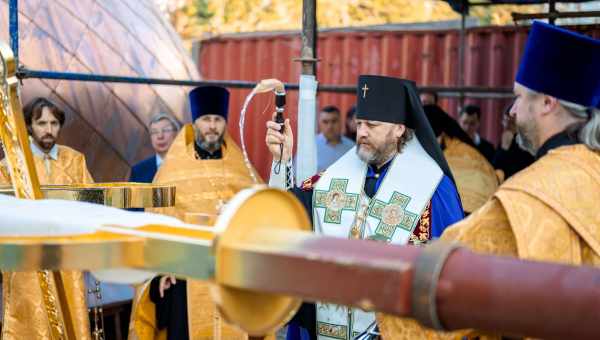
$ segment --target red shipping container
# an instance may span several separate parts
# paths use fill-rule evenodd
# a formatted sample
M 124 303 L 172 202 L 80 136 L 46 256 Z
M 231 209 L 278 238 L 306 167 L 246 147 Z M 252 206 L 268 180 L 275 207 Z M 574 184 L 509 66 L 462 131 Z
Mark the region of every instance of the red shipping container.
M 386 30 L 365 28 L 328 30 L 319 33 L 317 51 L 319 60 L 317 79 L 320 84 L 337 85 L 354 85 L 359 74 L 377 74 L 401 77 L 414 80 L 420 86 L 456 86 L 458 82 L 459 30 Z M 292 59 L 300 56 L 301 43 L 299 32 L 226 35 L 205 40 L 197 44 L 198 68 L 204 80 L 237 80 L 256 81 L 266 78 L 277 78 L 285 82 L 298 83 L 301 65 Z M 467 29 L 465 38 L 464 85 L 503 88 L 511 88 L 528 32 L 528 27 L 480 27 Z M 268 175 L 271 159 L 264 144 L 265 122 L 271 116 L 273 99 L 271 95 L 259 95 L 249 107 L 246 123 L 245 138 L 251 160 L 265 179 Z M 481 134 L 495 144 L 499 141 L 501 114 L 511 99 L 505 98 L 487 99 L 466 97 L 465 102 L 480 105 L 483 112 Z M 249 89 L 233 89 L 231 98 L 229 128 L 239 142 L 238 118 L 241 107 Z M 318 96 L 318 106 L 336 105 L 344 112 L 353 105 L 356 97 L 352 94 L 320 92 Z M 297 106 L 297 91 L 288 91 L 288 114 L 295 127 Z M 440 105 L 455 117 L 460 103 L 457 98 L 443 98 Z M 596 38 L 600 38 L 600 25 L 575 27 L 578 31 Z

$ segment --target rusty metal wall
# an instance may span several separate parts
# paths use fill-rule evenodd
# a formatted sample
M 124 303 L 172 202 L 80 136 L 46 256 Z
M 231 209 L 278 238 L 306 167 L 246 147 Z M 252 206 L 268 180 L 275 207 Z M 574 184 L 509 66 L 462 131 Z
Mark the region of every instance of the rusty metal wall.
M 320 32 L 318 42 L 318 81 L 323 84 L 353 85 L 359 74 L 369 73 L 402 77 L 414 80 L 421 86 L 457 86 L 457 72 L 459 44 L 459 32 L 455 30 L 390 30 L 349 29 Z M 204 40 L 197 45 L 198 66 L 203 79 L 255 81 L 264 78 L 277 78 L 287 82 L 297 82 L 300 74 L 300 64 L 291 60 L 300 55 L 301 42 L 298 32 L 231 35 Z M 528 31 L 527 27 L 481 27 L 468 29 L 466 35 L 464 77 L 466 86 L 511 87 Z M 272 110 L 272 97 L 263 95 L 252 104 L 248 114 L 245 140 L 249 146 L 250 158 L 264 177 L 268 174 L 270 159 L 264 143 L 264 125 Z M 483 99 L 467 98 L 465 102 L 481 105 L 483 112 L 481 131 L 483 136 L 494 143 L 498 143 L 501 130 L 501 112 L 509 104 L 509 99 Z M 337 105 L 344 112 L 354 103 L 354 95 L 333 93 L 319 93 L 318 106 Z M 244 98 L 250 90 L 232 90 L 230 129 L 239 141 L 237 120 Z M 441 106 L 455 116 L 459 105 L 458 99 L 441 99 Z M 600 38 L 600 25 L 577 27 L 583 33 Z M 294 90 L 288 103 L 288 112 L 295 113 L 297 106 L 297 94 Z M 293 124 L 296 118 L 291 114 Z

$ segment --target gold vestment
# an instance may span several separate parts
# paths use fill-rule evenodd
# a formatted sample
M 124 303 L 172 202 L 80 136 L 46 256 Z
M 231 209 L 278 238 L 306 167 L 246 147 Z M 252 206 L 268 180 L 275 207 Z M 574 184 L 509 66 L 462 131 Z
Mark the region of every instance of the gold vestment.
M 3 272 L 3 294 L 4 320 L 2 330 L 2 339 L 53 339 L 51 328 L 53 323 L 63 320 L 72 320 L 63 324 L 72 325 L 73 329 L 68 328 L 63 331 L 77 339 L 91 339 L 85 286 L 82 271 L 63 271 L 56 272 Z M 57 160 L 51 159 L 45 160 L 35 154 L 33 158 L 40 182 L 43 185 L 58 184 L 75 184 L 92 183 L 93 180 L 86 166 L 85 156 L 79 152 L 67 146 L 58 145 Z M 10 177 L 6 166 L 3 161 L 0 165 L 0 184 L 10 184 Z M 60 304 L 59 292 L 64 290 L 67 307 Z
M 45 185 L 57 185 L 76 184 L 93 183 L 94 181 L 87 168 L 85 157 L 83 154 L 67 146 L 57 144 L 58 150 L 58 160 L 51 159 L 47 161 L 36 155 L 33 157 L 40 184 Z M 4 161 L 0 165 L 0 184 L 10 184 L 10 175 Z
M 444 155 L 454 176 L 464 210 L 469 213 L 474 212 L 489 200 L 497 189 L 499 182 L 495 171 L 493 167 L 481 153 L 474 148 L 458 139 L 444 136 L 443 143 L 445 146 L 444 151 Z
M 553 150 L 532 165 L 507 180 L 484 206 L 464 220 L 448 228 L 441 237 L 446 240 L 455 240 L 475 251 L 488 254 L 517 257 L 522 259 L 555 262 L 573 265 L 583 265 L 600 266 L 600 211 L 597 206 L 600 201 L 600 153 L 591 151 L 584 145 L 562 146 Z M 384 316 L 380 319 L 382 323 L 382 331 L 386 339 L 456 339 L 459 332 L 443 334 L 425 330 L 414 321 Z
M 199 160 L 195 158 L 194 140 L 194 131 L 192 125 L 186 125 L 177 136 L 156 175 L 152 183 L 172 185 L 176 185 L 176 202 L 174 207 L 151 209 L 152 212 L 164 214 L 186 220 L 186 214 L 199 213 L 214 215 L 218 214 L 219 205 L 227 201 L 241 190 L 254 184 L 244 161 L 241 151 L 230 136 L 226 132 L 222 149 L 222 159 Z M 233 326 L 226 324 L 219 315 L 209 293 L 210 286 L 206 282 L 187 280 L 188 330 L 190 339 L 246 339 L 247 335 Z M 155 307 L 149 297 L 149 282 L 137 290 L 133 308 L 129 334 L 129 339 L 139 340 L 158 339 L 166 339 L 166 330 L 158 331 L 156 326 Z M 255 176 L 259 177 L 253 169 Z

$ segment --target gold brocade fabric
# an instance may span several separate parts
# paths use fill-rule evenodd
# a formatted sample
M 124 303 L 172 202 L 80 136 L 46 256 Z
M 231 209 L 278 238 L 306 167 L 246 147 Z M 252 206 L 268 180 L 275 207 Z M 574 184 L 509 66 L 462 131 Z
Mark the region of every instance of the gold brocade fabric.
M 492 166 L 479 151 L 467 144 L 455 138 L 451 138 L 444 136 L 443 144 L 445 144 L 444 155 L 454 176 L 465 212 L 471 213 L 481 207 L 493 194 L 497 190 L 499 181 L 495 171 Z
M 191 125 L 186 125 L 176 138 L 155 177 L 153 183 L 176 185 L 176 202 L 174 207 L 151 209 L 152 212 L 164 214 L 186 220 L 186 213 L 202 213 L 212 215 L 217 214 L 219 205 L 231 199 L 237 192 L 254 184 L 243 159 L 242 152 L 226 132 L 222 160 L 199 160 L 195 158 L 194 141 L 194 131 Z M 226 324 L 218 314 L 209 293 L 209 284 L 205 282 L 187 280 L 188 319 L 190 339 L 196 340 L 201 339 L 246 339 L 247 335 L 231 325 Z M 160 339 L 166 335 L 164 330 L 159 332 L 156 328 L 155 306 L 150 300 L 148 294 L 149 284 L 138 289 L 138 296 L 134 304 L 130 326 L 130 339 Z
M 136 295 L 133 301 L 133 307 L 131 315 L 130 329 L 128 339 L 131 340 L 143 340 L 147 339 L 166 340 L 166 330 L 160 331 L 156 328 L 156 316 L 155 305 L 150 301 L 149 292 L 150 281 L 136 288 Z
M 58 160 L 51 159 L 48 161 L 36 156 L 33 157 L 40 184 L 73 184 L 94 183 L 93 179 L 88 170 L 86 164 L 85 156 L 81 153 L 67 146 L 62 145 L 58 145 Z M 10 184 L 10 179 L 7 167 L 2 163 L 0 166 L 0 184 Z M 47 168 L 46 164 L 50 165 Z
M 194 131 L 191 125 L 186 125 L 177 136 L 165 158 L 152 183 L 176 186 L 176 202 L 174 207 L 150 209 L 153 212 L 176 217 L 184 221 L 187 213 L 194 213 L 217 214 L 220 203 L 224 203 L 241 190 L 252 186 L 253 184 L 250 174 L 244 162 L 243 156 L 239 148 L 230 136 L 226 133 L 222 150 L 223 154 L 222 159 L 199 160 L 195 158 L 194 139 Z M 256 176 L 260 178 L 257 173 L 253 170 Z
M 2 329 L 2 339 L 53 339 L 47 310 L 53 310 L 59 321 L 70 319 L 69 324 L 73 325 L 73 329 L 65 329 L 66 335 L 70 334 L 77 339 L 90 339 L 90 329 L 86 299 L 86 291 L 82 271 L 61 271 L 56 273 L 50 273 L 48 281 L 44 284 L 37 272 L 3 272 L 3 295 L 4 321 Z M 48 174 L 44 159 L 34 156 L 34 160 L 41 184 L 70 184 L 91 183 L 93 180 L 87 168 L 84 155 L 71 148 L 59 145 L 57 160 L 49 160 L 50 173 Z M 0 167 L 0 183 L 11 183 L 8 172 L 3 163 Z M 64 291 L 66 305 L 61 305 L 58 290 Z M 60 284 L 57 288 L 57 282 L 52 274 L 59 275 Z M 54 308 L 48 308 L 48 301 L 44 299 L 51 299 L 50 303 Z
M 495 195 L 504 207 L 517 242 L 518 256 L 525 259 L 568 263 L 576 265 L 582 264 L 600 266 L 600 210 L 597 205 L 600 200 L 600 153 L 593 152 L 582 145 L 562 147 L 554 150 L 514 178 L 507 181 Z
M 480 209 L 464 220 L 447 229 L 441 239 L 455 240 L 477 252 L 506 256 L 512 256 L 524 259 L 564 263 L 574 265 L 585 265 L 600 266 L 600 210 L 597 205 L 600 200 L 600 154 L 591 151 L 582 145 L 562 147 L 551 151 L 545 156 L 526 169 L 515 175 L 502 185 L 491 200 Z M 382 316 L 384 339 L 449 339 L 456 338 L 470 332 L 436 333 L 426 330 L 411 320 Z

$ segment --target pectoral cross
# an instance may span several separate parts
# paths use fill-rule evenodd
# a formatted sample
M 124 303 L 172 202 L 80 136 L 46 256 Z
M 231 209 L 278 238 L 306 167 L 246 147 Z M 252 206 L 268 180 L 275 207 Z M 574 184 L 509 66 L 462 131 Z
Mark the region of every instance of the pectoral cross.
M 366 82 L 362 88 L 363 92 L 363 98 L 366 98 L 366 94 L 369 89 L 367 86 Z

